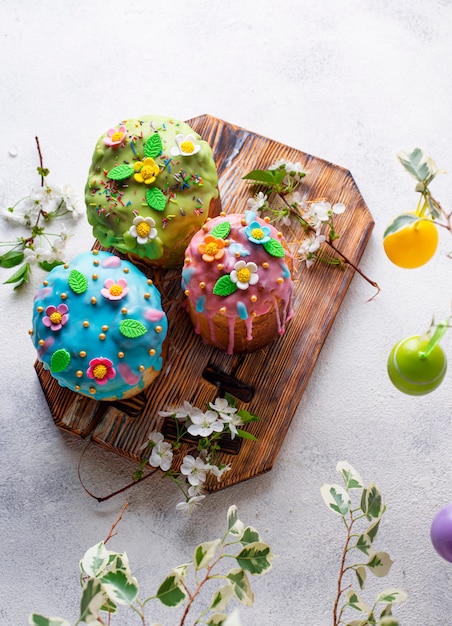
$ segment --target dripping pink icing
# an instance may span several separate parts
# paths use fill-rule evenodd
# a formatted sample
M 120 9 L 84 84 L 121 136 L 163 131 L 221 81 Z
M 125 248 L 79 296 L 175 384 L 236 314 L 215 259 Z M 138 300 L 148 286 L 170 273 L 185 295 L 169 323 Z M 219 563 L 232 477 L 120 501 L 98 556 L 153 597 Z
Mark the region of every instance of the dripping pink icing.
M 278 332 L 281 336 L 285 331 L 286 324 L 293 316 L 292 301 L 293 283 L 289 275 L 285 259 L 270 255 L 261 244 L 251 243 L 245 232 L 245 227 L 242 222 L 246 216 L 241 214 L 231 214 L 208 220 L 203 229 L 196 233 L 186 251 L 186 262 L 183 274 L 184 289 L 188 291 L 192 309 L 198 311 L 197 303 L 200 299 L 204 299 L 201 309 L 208 322 L 211 343 L 216 343 L 213 317 L 221 311 L 227 318 L 229 335 L 227 352 L 232 355 L 234 348 L 234 329 L 238 315 L 237 304 L 245 305 L 249 316 L 243 320 L 247 330 L 247 341 L 253 340 L 253 311 L 256 316 L 265 315 L 273 306 L 276 310 Z M 230 274 L 238 260 L 251 261 L 257 264 L 259 281 L 245 290 L 238 289 L 230 295 L 222 296 L 213 293 L 213 288 L 220 277 Z M 225 253 L 220 261 L 207 262 L 203 260 L 198 248 L 205 238 L 216 226 L 229 221 L 231 229 L 227 239 L 230 243 L 225 248 Z M 257 222 L 270 229 L 270 235 L 274 240 L 280 241 L 278 231 L 271 225 L 253 215 L 246 223 Z M 195 333 L 200 334 L 199 313 L 196 313 Z M 284 305 L 281 319 L 278 304 L 278 298 Z M 234 254 L 239 250 L 243 253 L 240 257 Z M 251 299 L 252 295 L 258 298 L 254 303 Z M 218 269 L 218 262 L 223 267 Z
M 126 384 L 133 386 L 137 385 L 142 376 L 140 372 L 137 376 L 133 371 L 128 365 L 127 363 L 123 362 L 117 365 L 117 369 L 120 375 Z

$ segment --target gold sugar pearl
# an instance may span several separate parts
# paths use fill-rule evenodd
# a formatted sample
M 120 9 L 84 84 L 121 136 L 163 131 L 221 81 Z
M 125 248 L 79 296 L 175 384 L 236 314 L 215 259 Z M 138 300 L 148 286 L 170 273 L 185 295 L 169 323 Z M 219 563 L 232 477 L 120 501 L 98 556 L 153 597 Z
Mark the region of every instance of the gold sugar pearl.
M 92 275 L 92 278 L 94 281 L 98 280 L 98 274 L 93 273 L 95 274 Z
M 202 280 L 199 284 L 199 286 L 201 289 L 205 289 L 206 287 L 206 283 L 203 281 Z
M 160 333 L 162 330 L 162 326 L 156 326 L 155 328 L 155 332 Z
M 126 307 L 124 307 L 121 309 L 121 313 L 123 314 L 127 314 L 128 310 Z
M 266 223 L 270 223 L 270 218 L 269 216 L 265 216 L 264 219 L 264 220 Z
M 106 337 L 107 336 L 103 333 L 100 333 L 99 335 L 99 339 L 102 341 L 104 341 Z
M 152 279 L 148 279 L 147 282 L 149 285 L 153 285 L 153 281 Z
M 83 323 L 83 327 L 85 328 L 89 328 L 90 324 L 89 321 L 85 320 Z
M 205 232 L 208 232 L 209 228 L 207 224 L 205 224 L 202 226 L 202 230 Z
M 75 385 L 75 390 L 78 391 L 81 389 L 80 385 Z
M 98 256 L 98 250 L 94 250 L 93 249 L 92 254 L 96 256 L 97 254 Z
M 117 353 L 118 358 L 122 359 L 123 357 L 124 359 L 125 354 L 124 356 L 124 352 L 121 351 Z
M 251 316 L 254 317 L 258 316 L 257 315 L 257 314 L 254 310 L 252 313 L 251 311 Z
M 219 312 L 223 314 L 226 313 L 226 309 L 227 311 L 226 307 L 221 307 L 219 310 Z
M 99 262 L 96 258 L 93 262 L 94 267 L 95 266 L 98 266 L 99 264 Z
M 278 238 L 282 238 L 283 236 L 282 232 L 280 231 L 279 230 L 277 234 Z
M 226 216 L 226 212 L 222 211 L 221 210 L 220 215 L 221 217 L 225 217 Z
M 44 346 L 45 343 L 44 340 L 40 339 L 42 340 L 39 340 L 38 344 L 41 346 Z
M 103 325 L 101 328 L 103 332 L 107 332 L 109 329 L 108 325 Z
M 144 294 L 144 298 L 146 299 L 150 299 L 150 293 L 145 292 L 147 293 Z
M 79 355 L 81 358 L 85 358 L 87 353 L 85 352 L 87 351 L 81 350 L 79 353 Z
M 44 286 L 48 286 L 48 281 L 46 280 L 44 280 L 43 283 Z
M 31 329 L 29 329 L 28 333 L 31 337 L 33 334 L 33 330 Z
M 241 224 L 242 226 L 246 226 L 247 224 L 247 222 L 245 218 L 242 218 L 241 220 Z
M 90 387 L 89 391 L 93 396 L 96 392 L 96 389 L 94 387 Z
M 184 262 L 185 265 L 189 265 L 191 262 L 191 258 L 189 257 L 185 257 Z
M 277 283 L 280 284 L 282 284 L 284 282 L 284 278 L 280 277 L 277 279 Z
M 145 366 L 144 365 L 140 365 L 138 369 L 140 370 L 138 371 L 142 371 L 141 372 L 145 370 Z
M 185 295 L 188 296 L 190 295 L 190 292 L 187 288 L 184 292 Z
M 63 269 L 68 269 L 69 268 L 69 264 L 67 263 L 65 263 L 63 267 L 65 268 Z
M 124 273 L 127 274 L 129 273 L 129 268 L 125 267 L 123 270 Z
M 156 353 L 155 349 L 151 348 L 149 351 L 149 355 L 152 356 L 154 356 Z
M 254 303 L 257 302 L 257 298 L 258 299 L 256 295 L 252 295 L 250 298 L 250 301 Z
M 230 239 L 225 239 L 224 241 L 224 245 L 225 247 L 229 247 L 231 242 L 230 243 Z
M 40 306 L 37 307 L 37 312 L 40 313 L 42 313 L 44 311 L 44 307 Z
M 80 378 L 83 377 L 83 372 L 82 370 L 78 370 L 77 372 L 76 370 L 76 377 Z
M 241 254 L 238 250 L 236 253 L 235 251 L 235 257 L 237 258 L 241 258 Z
M 224 267 L 224 265 L 220 263 L 217 266 L 218 270 L 222 271 Z
M 67 298 L 67 293 L 63 292 L 60 296 L 61 300 L 66 300 Z
M 91 303 L 94 305 L 97 304 L 97 300 L 96 297 L 93 296 L 91 299 Z
M 269 264 L 268 262 L 264 262 L 263 261 L 262 266 L 264 269 L 268 269 L 269 268 Z

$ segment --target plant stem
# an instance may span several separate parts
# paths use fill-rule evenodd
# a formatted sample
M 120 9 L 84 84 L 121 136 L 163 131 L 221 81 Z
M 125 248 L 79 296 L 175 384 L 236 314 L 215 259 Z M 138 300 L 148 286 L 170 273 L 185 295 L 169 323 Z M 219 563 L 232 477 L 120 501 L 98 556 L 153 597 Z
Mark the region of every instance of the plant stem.
M 188 594 L 189 599 L 182 615 L 181 620 L 179 626 L 184 626 L 185 620 L 192 605 L 195 599 L 199 594 L 203 586 L 210 578 L 210 573 L 223 556 L 221 548 L 217 559 L 207 567 L 205 576 L 198 584 L 194 592 L 190 593 L 184 584 L 184 586 Z
M 344 574 L 346 570 L 345 566 L 345 562 L 349 544 L 351 539 L 351 532 L 354 521 L 352 514 L 350 512 L 350 523 L 348 526 L 344 518 L 344 523 L 347 529 L 347 537 L 344 546 L 341 561 L 340 570 L 337 583 L 337 594 L 334 605 L 333 614 L 333 626 L 339 626 L 340 621 L 341 611 L 338 616 L 338 612 L 339 602 L 342 594 L 345 590 L 345 588 L 342 588 L 342 581 Z
M 43 166 L 43 159 L 39 141 L 39 139 L 36 135 L 35 137 L 39 158 L 41 171 L 43 171 L 44 167 Z M 42 172 L 41 174 L 41 187 L 45 186 L 44 185 L 44 176 Z

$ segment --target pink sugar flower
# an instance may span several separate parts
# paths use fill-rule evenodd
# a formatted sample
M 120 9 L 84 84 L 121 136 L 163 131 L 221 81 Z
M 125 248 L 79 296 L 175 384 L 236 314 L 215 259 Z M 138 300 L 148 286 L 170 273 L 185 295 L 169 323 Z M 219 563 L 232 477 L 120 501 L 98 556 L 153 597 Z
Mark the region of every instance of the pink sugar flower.
M 68 311 L 68 306 L 65 304 L 60 304 L 56 307 L 50 304 L 45 311 L 46 315 L 42 319 L 42 323 L 52 331 L 56 331 L 61 330 L 62 326 L 66 324 L 69 318 Z
M 116 282 L 111 278 L 105 280 L 104 284 L 104 288 L 101 289 L 101 294 L 106 298 L 110 300 L 120 300 L 126 296 L 129 290 L 127 286 L 127 281 L 121 278 Z
M 96 357 L 89 362 L 89 367 L 85 374 L 91 379 L 95 379 L 96 384 L 105 385 L 108 381 L 116 376 L 116 371 L 113 366 L 112 361 L 106 358 L 100 357 Z
M 114 147 L 123 146 L 126 141 L 127 130 L 124 125 L 120 125 L 118 129 L 112 128 L 107 131 L 107 136 L 103 140 L 104 144 L 109 147 Z

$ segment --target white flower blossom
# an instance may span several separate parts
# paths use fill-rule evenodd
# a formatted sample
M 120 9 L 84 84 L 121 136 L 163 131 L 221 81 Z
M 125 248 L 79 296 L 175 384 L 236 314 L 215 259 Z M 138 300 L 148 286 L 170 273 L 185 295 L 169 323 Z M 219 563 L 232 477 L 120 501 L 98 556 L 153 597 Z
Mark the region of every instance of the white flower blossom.
M 207 496 L 203 495 L 193 496 L 188 499 L 188 500 L 180 502 L 176 505 L 176 510 L 188 513 L 189 514 L 193 513 L 194 509 L 201 504 L 201 501 Z
M 160 441 L 152 448 L 151 455 L 149 461 L 150 465 L 155 468 L 160 467 L 164 472 L 170 469 L 172 463 L 173 455 L 172 447 L 170 443 L 165 441 Z
M 220 482 L 222 478 L 224 473 L 229 472 L 231 468 L 230 464 L 224 465 L 220 467 L 214 464 L 210 464 L 212 465 L 209 465 L 209 472 L 216 476 L 218 482 Z
M 265 206 L 268 197 L 263 192 L 259 192 L 252 198 L 248 199 L 247 203 L 248 205 L 249 210 L 257 212 Z
M 191 455 L 186 455 L 183 460 L 180 470 L 183 475 L 187 476 L 187 480 L 191 485 L 196 486 L 206 481 L 206 477 L 208 466 L 200 457 L 195 458 Z
M 213 403 L 209 403 L 209 406 L 220 415 L 221 418 L 225 419 L 231 414 L 236 413 L 238 409 L 229 405 L 228 401 L 224 398 L 217 397 Z
M 218 420 L 218 414 L 214 411 L 209 410 L 204 413 L 201 412 L 195 416 L 193 413 L 190 417 L 192 424 L 189 425 L 187 429 L 189 433 L 193 436 L 207 437 L 213 433 L 211 432 L 222 432 L 224 425 L 222 421 Z
M 308 268 L 312 266 L 316 257 L 315 254 L 318 250 L 320 246 L 325 240 L 325 235 L 311 235 L 306 238 L 302 243 L 300 247 L 298 252 L 301 256 L 301 259 L 305 261 Z

